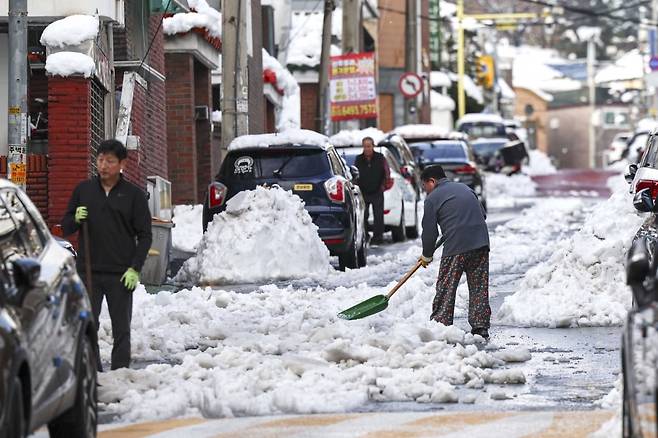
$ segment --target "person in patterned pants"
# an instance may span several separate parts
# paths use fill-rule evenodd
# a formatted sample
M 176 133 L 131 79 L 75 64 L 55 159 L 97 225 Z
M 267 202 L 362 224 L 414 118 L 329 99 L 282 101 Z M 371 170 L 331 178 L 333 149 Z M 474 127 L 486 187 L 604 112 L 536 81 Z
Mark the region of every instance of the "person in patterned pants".
M 425 268 L 433 259 L 439 226 L 445 239 L 436 287 L 436 295 L 433 301 L 431 319 L 445 325 L 452 325 L 453 321 L 456 291 L 463 273 L 466 273 L 469 292 L 469 313 L 468 318 L 472 334 L 488 339 L 491 313 L 488 294 L 489 274 L 489 239 L 485 211 L 474 191 L 464 184 L 448 180 L 443 169 L 439 164 L 424 169 L 421 177 L 427 196 L 425 201 L 422 234 L 423 252 L 418 262 Z

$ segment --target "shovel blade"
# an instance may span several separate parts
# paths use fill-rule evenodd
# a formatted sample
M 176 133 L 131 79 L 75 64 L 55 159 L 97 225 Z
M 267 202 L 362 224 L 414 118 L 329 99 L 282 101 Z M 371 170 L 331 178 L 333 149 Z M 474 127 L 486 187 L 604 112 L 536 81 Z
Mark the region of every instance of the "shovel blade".
M 348 320 L 353 320 L 363 318 L 385 310 L 388 305 L 388 298 L 383 295 L 376 295 L 354 306 L 339 313 L 337 317 Z

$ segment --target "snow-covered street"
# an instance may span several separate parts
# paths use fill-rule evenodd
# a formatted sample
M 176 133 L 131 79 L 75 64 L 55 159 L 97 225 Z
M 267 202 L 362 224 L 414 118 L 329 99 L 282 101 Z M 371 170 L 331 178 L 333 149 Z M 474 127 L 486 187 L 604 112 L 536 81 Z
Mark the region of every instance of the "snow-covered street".
M 429 320 L 438 262 L 415 274 L 397 293 L 386 310 L 363 320 L 344 321 L 335 314 L 369 297 L 386 292 L 413 265 L 421 252 L 418 240 L 372 247 L 365 268 L 343 272 L 330 269 L 293 280 L 267 281 L 149 293 L 142 286 L 136 291 L 132 322 L 134 368 L 100 373 L 99 396 L 102 422 L 131 422 L 187 416 L 219 417 L 393 410 L 398 411 L 450 410 L 589 409 L 613 390 L 618 372 L 619 324 L 632 299 L 623 277 L 623 256 L 643 218 L 635 213 L 620 174 L 609 181 L 613 195 L 609 200 L 588 196 L 535 198 L 533 182 L 526 176 L 488 176 L 490 198 L 491 268 L 492 339 L 486 344 L 471 335 L 466 318 L 468 295 L 465 278 L 459 287 L 454 326 L 447 328 Z M 99 335 L 102 360 L 110 359 L 111 323 L 104 309 Z M 259 278 L 263 271 L 254 268 L 253 275 Z M 272 232 L 270 239 L 276 243 L 278 236 Z M 588 248 L 587 256 L 578 248 Z

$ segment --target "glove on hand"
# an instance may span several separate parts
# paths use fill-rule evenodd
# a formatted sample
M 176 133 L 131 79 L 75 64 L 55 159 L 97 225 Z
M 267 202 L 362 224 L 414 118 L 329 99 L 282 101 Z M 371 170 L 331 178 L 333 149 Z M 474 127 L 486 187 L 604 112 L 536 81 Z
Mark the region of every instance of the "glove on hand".
M 87 219 L 88 214 L 87 207 L 83 206 L 81 206 L 76 208 L 74 219 L 76 223 L 80 224 L 82 221 Z
M 433 258 L 434 257 L 426 257 L 423 255 L 422 254 L 418 261 L 420 262 L 422 267 L 425 268 L 432 262 Z
M 136 286 L 139 282 L 139 272 L 130 267 L 122 276 L 120 280 L 124 285 L 130 291 L 134 290 Z

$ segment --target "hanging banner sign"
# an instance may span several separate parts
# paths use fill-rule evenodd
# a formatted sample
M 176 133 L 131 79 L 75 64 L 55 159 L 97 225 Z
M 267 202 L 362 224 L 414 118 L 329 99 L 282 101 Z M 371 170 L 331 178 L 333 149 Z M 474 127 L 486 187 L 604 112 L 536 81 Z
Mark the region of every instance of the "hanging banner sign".
M 330 99 L 331 121 L 337 121 L 355 119 L 377 118 L 377 94 L 375 76 L 375 62 L 374 53 L 368 52 L 336 56 L 331 56 L 330 61 Z

